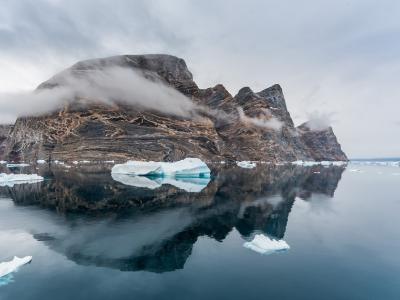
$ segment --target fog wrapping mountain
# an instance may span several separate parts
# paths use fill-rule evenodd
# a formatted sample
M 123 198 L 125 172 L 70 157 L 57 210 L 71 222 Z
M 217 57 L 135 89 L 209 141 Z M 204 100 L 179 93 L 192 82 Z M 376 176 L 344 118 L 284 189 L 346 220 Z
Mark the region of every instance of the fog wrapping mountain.
M 331 128 L 321 130 L 309 129 L 305 123 L 296 129 L 287 108 L 281 86 L 275 85 L 257 93 L 245 86 L 234 97 L 221 85 L 206 89 L 200 89 L 195 82 L 183 59 L 168 55 L 124 55 L 80 62 L 40 85 L 35 93 L 55 91 L 68 86 L 73 93 L 69 93 L 58 108 L 44 114 L 20 117 L 5 140 L 0 142 L 4 159 L 29 161 L 38 159 L 55 160 L 125 160 L 130 159 L 164 161 L 173 161 L 188 157 L 196 157 L 206 160 L 262 160 L 275 162 L 280 161 L 309 160 L 348 160 Z M 120 69 L 133 71 L 126 74 Z M 105 95 L 106 100 L 99 100 Z

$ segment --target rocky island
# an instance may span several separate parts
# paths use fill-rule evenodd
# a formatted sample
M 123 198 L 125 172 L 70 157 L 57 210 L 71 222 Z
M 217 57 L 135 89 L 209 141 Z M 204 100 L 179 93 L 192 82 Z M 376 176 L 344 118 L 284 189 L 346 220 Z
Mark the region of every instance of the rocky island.
M 11 161 L 61 160 L 66 161 L 80 160 L 101 161 L 108 160 L 123 161 L 130 160 L 176 161 L 188 157 L 196 157 L 206 161 L 232 161 L 243 160 L 277 162 L 301 160 L 330 161 L 347 159 L 331 128 L 313 129 L 306 123 L 296 127 L 287 109 L 283 93 L 280 85 L 274 85 L 259 92 L 254 92 L 248 86 L 241 89 L 234 97 L 221 84 L 205 89 L 198 88 L 183 59 L 174 56 L 161 55 L 124 55 L 79 62 L 43 83 L 36 89 L 35 94 L 54 92 L 54 99 L 60 103 L 47 112 L 19 117 L 13 126 L 0 126 L 0 159 Z M 103 93 L 118 91 L 107 96 L 107 101 L 101 100 Z M 118 75 L 124 73 L 123 81 Z M 111 70 L 116 77 L 109 76 Z

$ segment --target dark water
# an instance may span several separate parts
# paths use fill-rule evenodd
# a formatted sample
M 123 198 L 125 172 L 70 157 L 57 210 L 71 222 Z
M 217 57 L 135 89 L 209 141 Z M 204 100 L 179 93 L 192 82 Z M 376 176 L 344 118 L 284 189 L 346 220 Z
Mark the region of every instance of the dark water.
M 254 169 L 226 168 L 217 172 L 207 186 L 199 192 L 187 192 L 170 185 L 163 185 L 157 189 L 138 188 L 113 180 L 109 173 L 93 169 L 89 172 L 80 168 L 50 170 L 45 167 L 39 170 L 47 179 L 42 183 L 18 185 L 0 188 L 0 261 L 6 261 L 15 256 L 33 255 L 33 261 L 12 275 L 0 281 L 0 299 L 267 299 L 400 299 L 400 187 L 400 168 L 383 166 L 311 167 L 261 165 Z M 290 250 L 261 254 L 242 246 L 260 234 L 278 240 L 283 240 L 290 246 Z

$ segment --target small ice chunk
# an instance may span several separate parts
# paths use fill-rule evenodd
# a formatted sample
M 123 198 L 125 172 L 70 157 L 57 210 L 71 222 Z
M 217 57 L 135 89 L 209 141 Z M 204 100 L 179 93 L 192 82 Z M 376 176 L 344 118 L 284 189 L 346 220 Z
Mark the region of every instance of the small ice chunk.
M 37 160 L 37 164 L 44 164 L 47 162 L 44 160 Z
M 173 177 L 210 177 L 210 170 L 204 162 L 197 158 L 188 158 L 175 162 L 158 162 L 148 161 L 150 162 L 142 161 L 129 161 L 124 164 L 116 164 L 112 169 L 112 174 L 123 174 L 141 176 L 157 176 L 162 177 L 166 176 Z
M 80 162 L 76 161 L 71 162 L 75 165 L 80 164 L 78 163 Z
M 22 258 L 20 258 L 16 256 L 14 256 L 14 257 L 11 261 L 5 262 L 0 263 L 0 277 L 3 277 L 9 274 L 18 270 L 18 268 L 32 261 L 32 256 L 26 256 Z
M 280 251 L 284 251 L 290 249 L 290 246 L 283 240 L 279 240 L 271 238 L 262 234 L 256 234 L 252 241 L 244 243 L 243 246 L 256 252 L 263 254 L 270 254 L 274 252 Z
M 5 186 L 12 187 L 16 184 L 35 183 L 43 181 L 44 179 L 43 177 L 36 174 L 9 174 L 1 173 L 0 176 L 0 186 Z
M 295 165 L 308 166 L 312 166 L 321 164 L 321 162 L 313 161 L 305 161 L 300 160 L 296 161 L 290 162 Z
M 5 166 L 8 168 L 13 168 L 26 167 L 30 165 L 26 163 L 9 163 Z
M 239 161 L 235 163 L 238 164 L 236 165 L 242 168 L 244 168 L 251 169 L 256 167 L 256 163 L 255 162 L 247 161 Z

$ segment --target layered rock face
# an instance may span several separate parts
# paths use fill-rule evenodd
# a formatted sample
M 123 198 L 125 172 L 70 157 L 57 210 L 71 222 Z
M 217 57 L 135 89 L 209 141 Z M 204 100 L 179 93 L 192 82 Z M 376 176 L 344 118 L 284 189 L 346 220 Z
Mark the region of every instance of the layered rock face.
M 333 160 L 344 161 L 348 159 L 342 150 L 333 131 L 332 127 L 329 127 L 321 129 L 315 129 L 311 130 L 308 123 L 304 123 L 297 128 L 301 139 L 306 146 L 308 151 L 312 156 L 315 160 L 319 161 L 324 160 L 327 156 Z
M 66 85 L 71 77 L 78 82 L 88 77 L 95 71 L 101 71 L 113 67 L 126 68 L 134 71 L 147 80 L 164 86 L 171 87 L 187 98 L 193 106 L 189 114 L 175 115 L 156 108 L 147 109 L 115 99 L 111 104 L 77 97 L 69 101 L 59 110 L 40 116 L 27 116 L 19 118 L 6 141 L 3 157 L 10 160 L 23 160 L 27 161 L 39 159 L 54 160 L 116 160 L 121 161 L 129 159 L 165 161 L 173 161 L 192 156 L 207 160 L 262 160 L 275 162 L 279 161 L 306 160 L 347 160 L 331 130 L 318 132 L 295 127 L 288 111 L 281 87 L 276 85 L 257 93 L 248 88 L 244 88 L 234 97 L 221 85 L 206 89 L 200 89 L 195 82 L 183 59 L 169 55 L 125 55 L 80 62 L 38 86 L 38 91 L 49 90 Z
M 3 154 L 4 155 L 6 141 L 9 136 L 12 129 L 12 125 L 0 125 L 0 158 Z

